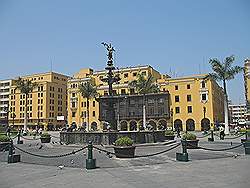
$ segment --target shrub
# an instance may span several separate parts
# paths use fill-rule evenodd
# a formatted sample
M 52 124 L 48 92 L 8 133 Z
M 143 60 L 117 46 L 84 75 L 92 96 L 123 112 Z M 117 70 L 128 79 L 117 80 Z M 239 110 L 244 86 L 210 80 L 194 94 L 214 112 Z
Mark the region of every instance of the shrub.
M 48 133 L 45 133 L 41 134 L 42 139 L 43 138 L 47 138 L 52 136 Z
M 4 135 L 0 135 L 0 142 L 9 142 L 10 140 L 8 136 Z
M 183 139 L 190 140 L 196 140 L 196 135 L 191 133 L 184 133 L 182 136 Z
M 166 130 L 165 132 L 165 136 L 174 136 L 174 132 L 171 130 Z
M 130 138 L 126 136 L 127 137 L 121 137 L 116 140 L 115 143 L 116 146 L 132 146 L 133 142 L 134 141 Z

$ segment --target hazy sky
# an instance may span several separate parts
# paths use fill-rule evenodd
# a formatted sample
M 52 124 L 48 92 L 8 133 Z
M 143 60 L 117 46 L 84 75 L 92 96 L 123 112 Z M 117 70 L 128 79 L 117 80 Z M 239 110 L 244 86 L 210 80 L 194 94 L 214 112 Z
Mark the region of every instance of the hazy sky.
M 49 71 L 53 62 L 53 71 L 71 75 L 83 68 L 90 67 L 96 70 L 104 69 L 106 62 L 106 52 L 101 42 L 112 42 L 116 50 L 115 63 L 117 67 L 123 67 L 149 64 L 162 73 L 166 73 L 172 76 L 182 76 L 201 73 L 207 73 L 211 71 L 208 60 L 214 57 L 221 59 L 232 54 L 236 56 L 236 64 L 243 66 L 244 60 L 250 56 L 250 0 L 211 0 L 207 1 L 193 0 L 160 0 L 101 0 L 97 1 L 57 0 L 15 0 L 0 0 L 0 79 L 6 79 L 22 75 Z M 243 75 L 239 74 L 236 79 L 228 83 L 229 97 L 236 103 L 244 100 L 244 92 Z

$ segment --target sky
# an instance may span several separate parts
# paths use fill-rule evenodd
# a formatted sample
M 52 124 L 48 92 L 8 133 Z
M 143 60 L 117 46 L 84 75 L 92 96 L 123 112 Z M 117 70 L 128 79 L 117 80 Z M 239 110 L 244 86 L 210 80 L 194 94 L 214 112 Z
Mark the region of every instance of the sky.
M 103 70 L 107 60 L 105 48 L 100 44 L 104 42 L 111 43 L 115 48 L 115 67 L 125 67 L 141 65 L 150 65 L 163 74 L 167 74 L 173 77 L 185 76 L 202 73 L 208 73 L 212 71 L 208 62 L 210 58 L 217 58 L 221 60 L 230 55 L 235 55 L 235 65 L 243 66 L 245 58 L 250 58 L 250 0 L 211 0 L 207 1 L 193 0 L 109 0 L 93 0 L 89 1 L 81 0 L 0 0 L 0 80 L 12 78 L 23 75 L 46 72 L 51 70 L 71 76 L 82 68 L 92 68 L 96 70 Z M 243 74 L 238 74 L 235 79 L 228 82 L 229 97 L 234 103 L 245 102 Z

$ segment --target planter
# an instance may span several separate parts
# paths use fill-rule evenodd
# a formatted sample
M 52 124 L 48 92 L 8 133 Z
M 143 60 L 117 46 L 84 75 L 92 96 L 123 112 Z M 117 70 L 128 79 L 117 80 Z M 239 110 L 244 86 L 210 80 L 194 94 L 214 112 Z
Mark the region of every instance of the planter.
M 186 140 L 187 144 L 187 149 L 198 149 L 198 144 L 199 140 L 198 139 L 196 140 Z M 184 143 L 182 140 L 182 145 L 183 147 Z
M 166 140 L 174 140 L 175 136 L 176 135 L 165 135 Z
M 9 149 L 8 144 L 9 146 L 10 142 L 1 142 L 0 145 L 0 151 L 8 151 Z
M 114 148 L 115 154 L 117 158 L 134 158 L 135 154 L 135 148 L 137 147 L 133 146 L 114 146 Z
M 42 143 L 50 143 L 51 139 L 51 137 L 42 137 L 40 138 L 41 142 Z

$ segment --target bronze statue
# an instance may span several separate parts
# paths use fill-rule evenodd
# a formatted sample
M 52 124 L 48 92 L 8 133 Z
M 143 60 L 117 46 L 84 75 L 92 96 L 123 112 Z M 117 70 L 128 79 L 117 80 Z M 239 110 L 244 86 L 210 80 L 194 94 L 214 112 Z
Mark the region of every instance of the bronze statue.
M 104 48 L 105 46 L 108 52 L 107 56 L 108 56 L 109 61 L 112 61 L 113 59 L 113 53 L 115 50 L 112 46 L 110 42 L 109 46 L 107 43 L 102 42 L 101 44 L 105 45 L 104 46 Z

